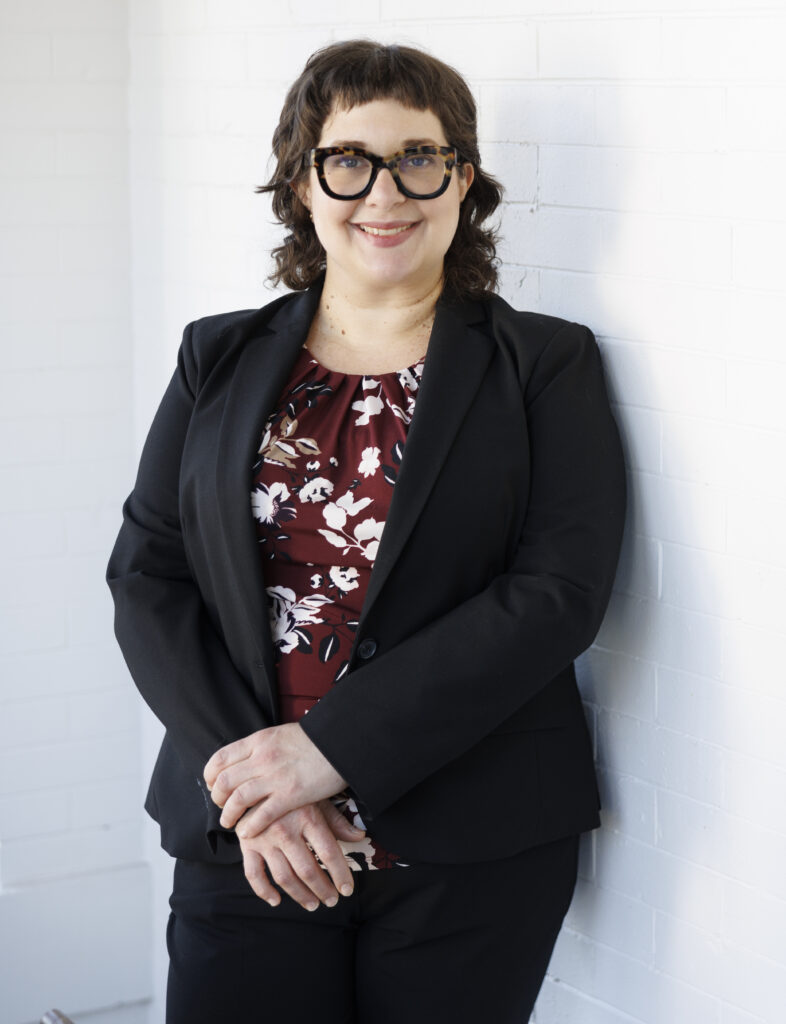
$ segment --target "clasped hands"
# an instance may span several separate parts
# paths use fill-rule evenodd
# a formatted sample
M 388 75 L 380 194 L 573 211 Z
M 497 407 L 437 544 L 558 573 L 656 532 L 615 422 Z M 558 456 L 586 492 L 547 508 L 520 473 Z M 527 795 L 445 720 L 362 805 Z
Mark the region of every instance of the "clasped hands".
M 214 803 L 222 808 L 221 825 L 229 829 L 234 827 L 240 843 L 246 877 L 255 893 L 274 907 L 280 903 L 280 896 L 267 874 L 293 899 L 308 910 L 315 910 L 320 902 L 333 907 L 341 894 L 348 895 L 353 891 L 352 875 L 337 839 L 358 842 L 366 834 L 352 825 L 328 799 L 348 785 L 296 722 L 261 730 L 219 749 L 205 765 L 204 777 Z M 326 869 L 318 866 L 317 855 Z

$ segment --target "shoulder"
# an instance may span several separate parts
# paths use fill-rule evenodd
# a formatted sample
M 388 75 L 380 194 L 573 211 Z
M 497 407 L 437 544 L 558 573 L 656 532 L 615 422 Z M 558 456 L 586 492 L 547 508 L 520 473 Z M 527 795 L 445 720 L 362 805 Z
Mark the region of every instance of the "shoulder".
M 269 332 L 271 322 L 277 317 L 290 311 L 297 304 L 301 293 L 289 293 L 274 300 L 260 308 L 225 312 L 202 317 L 188 323 L 184 329 L 180 355 L 180 360 L 192 389 L 197 390 L 202 382 L 219 364 L 235 359 L 251 338 L 263 336 Z
M 482 302 L 486 318 L 486 331 L 498 345 L 505 349 L 515 364 L 522 387 L 530 393 L 537 393 L 549 379 L 576 362 L 586 365 L 599 365 L 600 358 L 597 342 L 591 329 L 586 325 L 563 318 L 538 312 L 517 310 L 499 296 L 494 295 Z
M 298 297 L 297 293 L 289 293 L 274 300 L 260 308 L 233 311 L 210 315 L 194 320 L 187 325 L 184 332 L 184 341 L 196 360 L 213 360 L 233 348 L 242 347 L 250 337 L 264 332 L 273 318 L 283 310 L 297 301 Z
M 538 312 L 517 310 L 501 297 L 495 294 L 482 302 L 489 326 L 496 337 L 503 336 L 514 345 L 530 347 L 537 350 L 541 350 L 554 341 L 569 345 L 588 338 L 595 339 L 590 329 L 585 325 L 559 317 Z

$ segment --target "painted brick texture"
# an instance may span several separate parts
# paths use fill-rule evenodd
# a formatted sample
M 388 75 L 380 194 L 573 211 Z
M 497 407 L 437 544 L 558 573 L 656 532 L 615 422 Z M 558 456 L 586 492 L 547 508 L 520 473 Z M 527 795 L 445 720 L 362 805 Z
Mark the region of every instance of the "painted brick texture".
M 317 45 L 355 35 L 422 44 L 466 73 L 479 99 L 483 159 L 508 189 L 501 219 L 504 294 L 517 305 L 589 323 L 599 339 L 630 469 L 630 515 L 614 598 L 595 647 L 581 660 L 581 682 L 595 736 L 604 803 L 603 829 L 583 841 L 580 882 L 536 1010 L 537 1024 L 739 1024 L 780 1020 L 786 983 L 783 925 L 786 896 L 779 867 L 786 855 L 786 702 L 780 665 L 784 572 L 783 387 L 786 363 L 780 325 L 786 312 L 783 191 L 786 12 L 782 3 L 745 5 L 737 0 L 557 0 L 492 0 L 486 5 L 397 0 L 362 5 L 299 1 L 270 13 L 248 0 L 194 5 L 132 3 L 132 154 L 138 155 L 131 189 L 167 212 L 173 227 L 145 236 L 137 264 L 157 271 L 136 289 L 144 322 L 158 323 L 154 351 L 140 353 L 147 378 L 162 384 L 184 322 L 198 314 L 262 304 L 265 248 L 276 235 L 250 186 L 262 179 L 278 106 L 303 57 Z M 154 397 L 143 389 L 136 402 L 142 420 Z M 204 46 L 210 49 L 209 67 L 196 67 Z
M 67 4 L 35 1 L 27 5 L 3 4 L 0 13 L 0 323 L 3 351 L 0 373 L 0 561 L 0 924 L 2 1020 L 15 1024 L 39 1018 L 49 1004 L 83 1012 L 149 997 L 149 871 L 142 854 L 139 708 L 111 633 L 111 606 L 102 575 L 132 466 L 131 317 L 127 116 L 128 51 L 126 3 L 72 0 Z
M 299 0 L 275 6 L 244 0 L 73 0 L 37 0 L 2 10 L 0 123 L 8 143 L 0 154 L 0 283 L 7 354 L 0 377 L 0 449 L 7 498 L 0 513 L 6 570 L 0 589 L 4 712 L 0 806 L 3 875 L 43 885 L 51 863 L 78 859 L 75 834 L 108 827 L 119 841 L 90 846 L 105 868 L 117 864 L 126 839 L 134 850 L 134 728 L 105 603 L 93 586 L 131 480 L 130 415 L 139 445 L 172 367 L 183 324 L 197 316 L 266 302 L 267 251 L 277 238 L 268 207 L 252 188 L 266 177 L 269 141 L 286 87 L 313 48 L 356 35 L 423 45 L 467 74 L 479 101 L 483 160 L 505 183 L 503 294 L 519 306 L 587 323 L 599 339 L 629 467 L 630 513 L 615 593 L 597 643 L 580 662 L 580 679 L 595 738 L 604 805 L 602 829 L 583 840 L 580 882 L 536 1009 L 536 1024 L 780 1024 L 786 988 L 786 787 L 783 590 L 786 579 L 783 384 L 786 375 L 784 257 L 786 142 L 786 11 L 782 0 L 491 0 L 483 5 L 432 0 Z M 105 748 L 108 723 L 125 723 L 111 741 L 123 762 L 115 777 L 91 777 L 91 765 L 118 767 Z M 147 772 L 156 730 L 147 722 L 142 736 Z M 155 976 L 160 1000 L 163 946 L 156 935 Z M 35 753 L 61 757 L 64 771 L 47 770 Z M 165 897 L 164 868 L 156 861 L 157 903 Z

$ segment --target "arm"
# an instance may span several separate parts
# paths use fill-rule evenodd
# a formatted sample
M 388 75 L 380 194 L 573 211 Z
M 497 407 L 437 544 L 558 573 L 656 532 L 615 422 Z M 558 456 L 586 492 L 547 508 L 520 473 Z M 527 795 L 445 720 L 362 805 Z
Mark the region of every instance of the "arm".
M 511 565 L 483 591 L 357 671 L 349 674 L 308 713 L 301 727 L 356 792 L 371 816 L 384 810 L 416 784 L 463 753 L 520 708 L 591 644 L 600 626 L 613 584 L 624 522 L 626 480 L 619 437 L 609 407 L 597 345 L 589 328 L 569 323 L 551 338 L 534 366 L 524 394 L 530 437 L 531 475 L 525 523 Z M 346 720 L 363 724 L 347 730 Z
M 182 452 L 194 409 L 197 375 L 192 324 L 186 328 L 175 371 L 151 427 L 144 449 L 134 489 L 124 506 L 124 521 L 109 562 L 107 578 L 115 603 L 115 629 L 119 643 L 140 693 L 166 728 L 178 756 L 205 796 L 206 833 L 212 844 L 220 832 L 220 808 L 211 801 L 203 778 L 203 767 L 216 749 L 255 730 L 273 733 L 247 681 L 237 672 L 222 638 L 216 630 L 190 568 L 182 531 L 179 495 Z M 262 834 L 240 843 L 246 875 L 254 893 L 277 906 L 280 899 L 267 874 L 291 897 L 309 908 L 318 900 L 330 905 L 353 888 L 351 873 L 337 839 L 356 842 L 363 835 L 328 801 L 310 803 L 289 813 Z M 331 777 L 336 776 L 330 765 L 323 763 Z M 298 736 L 308 742 L 296 725 L 292 725 Z M 344 787 L 343 780 L 337 779 L 336 791 Z M 324 760 L 309 742 L 318 759 Z
M 531 452 L 531 474 L 526 520 L 511 565 L 486 588 L 401 643 L 346 675 L 301 721 L 300 728 L 363 802 L 367 822 L 436 770 L 460 756 L 522 706 L 590 645 L 601 623 L 613 583 L 624 521 L 625 481 L 619 437 L 609 409 L 597 347 L 589 329 L 571 323 L 554 334 L 537 361 L 525 390 Z M 218 797 L 234 819 L 256 800 L 265 799 L 253 813 L 253 827 L 260 830 L 303 800 L 295 787 L 270 787 L 276 729 L 264 732 L 246 771 L 237 764 L 224 778 Z M 237 759 L 232 746 L 207 765 L 210 778 Z M 255 774 L 254 761 L 266 763 L 263 780 Z M 238 799 L 236 786 L 243 785 L 247 797 Z M 368 623 L 366 633 L 375 636 L 374 624 Z M 316 790 L 309 799 L 327 795 Z
M 247 681 L 239 674 L 211 620 L 199 590 L 191 574 L 180 525 L 179 484 L 181 456 L 194 404 L 196 373 L 190 324 L 185 331 L 176 369 L 153 422 L 144 448 L 134 489 L 124 506 L 124 521 L 109 562 L 107 578 L 115 603 L 115 633 L 134 680 L 148 705 L 165 726 L 181 760 L 203 791 L 203 766 L 217 748 L 268 724 Z M 208 798 L 206 802 L 207 832 L 218 830 L 219 811 Z

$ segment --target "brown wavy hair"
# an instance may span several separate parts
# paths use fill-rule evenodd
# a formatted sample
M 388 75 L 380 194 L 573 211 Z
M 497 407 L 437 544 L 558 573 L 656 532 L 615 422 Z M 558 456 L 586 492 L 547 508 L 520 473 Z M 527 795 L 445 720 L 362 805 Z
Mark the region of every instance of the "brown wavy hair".
M 306 209 L 291 185 L 308 172 L 304 167 L 304 154 L 317 145 L 325 122 L 335 109 L 348 109 L 379 99 L 392 99 L 413 110 L 430 110 L 439 118 L 449 143 L 455 146 L 463 161 L 473 165 L 475 176 L 462 204 L 457 229 L 444 261 L 444 291 L 458 297 L 479 298 L 497 290 L 496 232 L 484 223 L 497 208 L 502 198 L 502 185 L 482 169 L 478 147 L 476 105 L 466 81 L 455 69 L 417 48 L 353 39 L 324 47 L 313 54 L 288 92 L 272 142 L 276 166 L 270 181 L 254 190 L 259 193 L 272 192 L 272 212 L 288 231 L 283 243 L 272 251 L 276 266 L 269 280 L 298 291 L 310 286 L 325 269 L 326 256 Z

